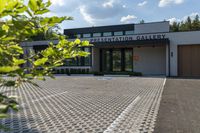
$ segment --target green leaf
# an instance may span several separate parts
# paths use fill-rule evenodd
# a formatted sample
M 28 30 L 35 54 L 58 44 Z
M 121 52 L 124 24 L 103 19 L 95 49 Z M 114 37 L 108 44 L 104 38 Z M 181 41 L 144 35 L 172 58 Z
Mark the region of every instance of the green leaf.
M 54 55 L 55 54 L 55 50 L 54 52 L 53 48 L 49 47 L 51 48 L 48 48 L 41 53 L 46 57 L 51 56 L 49 55 Z
M 8 106 L 9 105 L 0 104 L 0 110 L 5 110 Z M 1 114 L 0 113 L 0 115 L 1 115 Z
M 34 13 L 37 15 L 44 14 L 50 11 L 51 10 L 45 9 L 41 10 L 39 10 Z
M 80 44 L 81 43 L 80 39 L 77 39 L 73 42 L 76 44 Z
M 46 17 L 42 19 L 40 23 L 41 23 L 42 26 L 49 24 L 47 25 L 51 26 L 55 26 L 57 24 L 61 23 L 65 20 L 72 20 L 72 18 L 70 17 L 60 17 L 54 16 L 52 17 Z
M 0 119 L 9 117 L 9 115 L 2 113 L 0 113 Z
M 19 109 L 17 104 L 11 104 L 10 106 L 14 111 L 18 111 L 18 109 Z
M 15 71 L 21 68 L 18 66 L 3 66 L 1 67 L 0 68 L 0 73 L 7 73 Z
M 30 9 L 34 12 L 38 10 L 38 8 L 37 1 L 39 0 L 29 0 L 29 1 L 28 5 Z
M 3 85 L 8 87 L 15 86 L 16 82 L 15 84 L 15 81 L 11 80 L 7 80 L 7 82 L 6 80 L 4 84 L 3 82 Z
M 45 78 L 42 76 L 36 76 L 35 78 L 39 80 L 41 80 L 45 81 Z
M 22 59 L 16 59 L 14 56 L 13 59 L 14 65 L 17 65 L 15 66 L 19 65 L 24 64 L 26 61 Z
M 5 8 L 5 7 L 7 3 L 5 0 L 0 0 L 0 15 L 2 13 Z
M 82 41 L 81 44 L 81 46 L 94 46 L 88 42 L 90 41 Z
M 8 32 L 9 28 L 9 26 L 4 24 L 2 27 L 2 28 L 4 31 Z
M 23 48 L 17 45 L 13 45 L 9 46 L 9 49 L 12 49 L 21 54 L 23 54 Z
M 91 53 L 88 52 L 80 51 L 79 50 L 77 54 L 80 56 L 84 56 L 85 57 L 89 55 Z
M 38 60 L 34 61 L 34 65 L 37 66 L 44 65 L 48 60 L 48 58 L 43 58 L 41 59 L 36 59 Z
M 52 2 L 51 4 L 51 0 L 48 0 L 48 2 L 46 2 L 46 7 L 47 7 L 51 6 Z
M 32 79 L 33 78 L 33 74 L 25 74 L 24 77 L 27 78 L 31 78 Z

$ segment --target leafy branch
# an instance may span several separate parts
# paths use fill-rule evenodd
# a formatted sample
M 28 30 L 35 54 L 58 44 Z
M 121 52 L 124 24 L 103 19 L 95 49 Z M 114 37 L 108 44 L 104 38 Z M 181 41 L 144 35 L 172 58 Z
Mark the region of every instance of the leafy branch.
M 68 20 L 72 20 L 74 18 L 68 16 L 60 17 L 55 16 L 49 17 L 44 17 L 44 14 L 50 12 L 49 8 L 51 4 L 51 1 L 44 2 L 43 0 L 29 0 L 28 5 L 25 5 L 23 0 L 0 0 L 0 85 L 12 87 L 13 86 L 17 87 L 23 82 L 27 82 L 36 85 L 33 81 L 34 79 L 45 80 L 46 76 L 53 78 L 52 70 L 58 66 L 62 66 L 64 61 L 69 58 L 82 57 L 80 56 L 87 57 L 90 53 L 81 50 L 81 47 L 90 46 L 89 42 L 85 41 L 81 41 L 78 39 L 72 42 L 68 41 L 64 35 L 57 34 L 56 32 L 52 33 L 52 37 L 58 40 L 58 44 L 54 44 L 50 42 L 47 48 L 37 53 L 33 53 L 28 55 L 24 55 L 24 51 L 20 44 L 27 41 L 32 41 L 32 36 L 43 35 L 47 38 L 49 30 L 57 26 L 64 21 Z M 8 109 L 18 110 L 17 103 L 14 98 L 11 98 L 1 93 L 0 94 L 0 118 L 6 118 L 8 115 Z M 5 76 L 13 77 L 12 81 L 2 77 Z M 26 62 L 32 64 L 28 67 L 25 66 Z M 1 124 L 0 129 L 6 129 Z

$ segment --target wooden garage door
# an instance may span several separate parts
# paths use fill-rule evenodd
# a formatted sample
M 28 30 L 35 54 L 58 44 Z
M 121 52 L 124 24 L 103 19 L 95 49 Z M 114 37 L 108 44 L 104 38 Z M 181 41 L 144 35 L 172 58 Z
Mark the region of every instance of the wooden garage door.
M 200 76 L 200 45 L 191 45 L 187 46 L 179 46 L 178 49 L 178 59 L 179 61 L 178 60 L 179 69 L 178 67 L 179 71 L 179 76 Z

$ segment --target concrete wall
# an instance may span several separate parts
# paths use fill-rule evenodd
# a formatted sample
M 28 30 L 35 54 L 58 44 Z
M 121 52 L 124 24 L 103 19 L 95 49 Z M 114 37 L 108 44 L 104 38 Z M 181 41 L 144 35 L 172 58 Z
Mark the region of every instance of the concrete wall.
M 170 72 L 171 76 L 178 76 L 178 45 L 200 45 L 200 31 L 193 31 L 189 32 L 176 32 L 166 33 L 166 37 L 169 38 L 170 42 Z
M 167 21 L 163 22 L 159 22 L 151 23 L 139 24 L 135 24 L 135 34 L 150 33 L 165 32 L 169 32 L 169 22 Z
M 166 48 L 164 47 L 141 47 L 139 48 L 134 48 L 134 56 L 139 56 L 138 61 L 135 60 L 134 63 L 134 71 L 138 72 L 142 72 L 145 75 L 165 75 L 166 73 Z

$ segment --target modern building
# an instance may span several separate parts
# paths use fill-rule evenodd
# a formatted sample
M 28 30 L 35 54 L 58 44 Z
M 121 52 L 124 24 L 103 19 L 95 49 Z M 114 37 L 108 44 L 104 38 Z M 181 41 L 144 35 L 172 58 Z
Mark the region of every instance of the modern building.
M 85 69 L 96 72 L 112 73 L 127 72 L 140 72 L 144 75 L 155 75 L 178 76 L 200 76 L 200 31 L 174 32 L 170 32 L 170 26 L 168 20 L 163 22 L 158 22 L 139 24 L 129 24 L 119 25 L 105 26 L 93 27 L 70 29 L 65 29 L 64 34 L 68 36 L 70 41 L 79 38 L 82 40 L 88 40 L 94 46 L 89 48 L 83 48 L 87 51 L 91 52 L 91 56 L 84 58 L 79 58 L 71 60 L 66 61 L 65 65 L 57 69 Z M 44 48 L 47 46 L 49 41 L 38 41 L 34 42 L 27 42 L 22 44 L 26 53 L 28 49 L 32 49 L 36 51 Z

